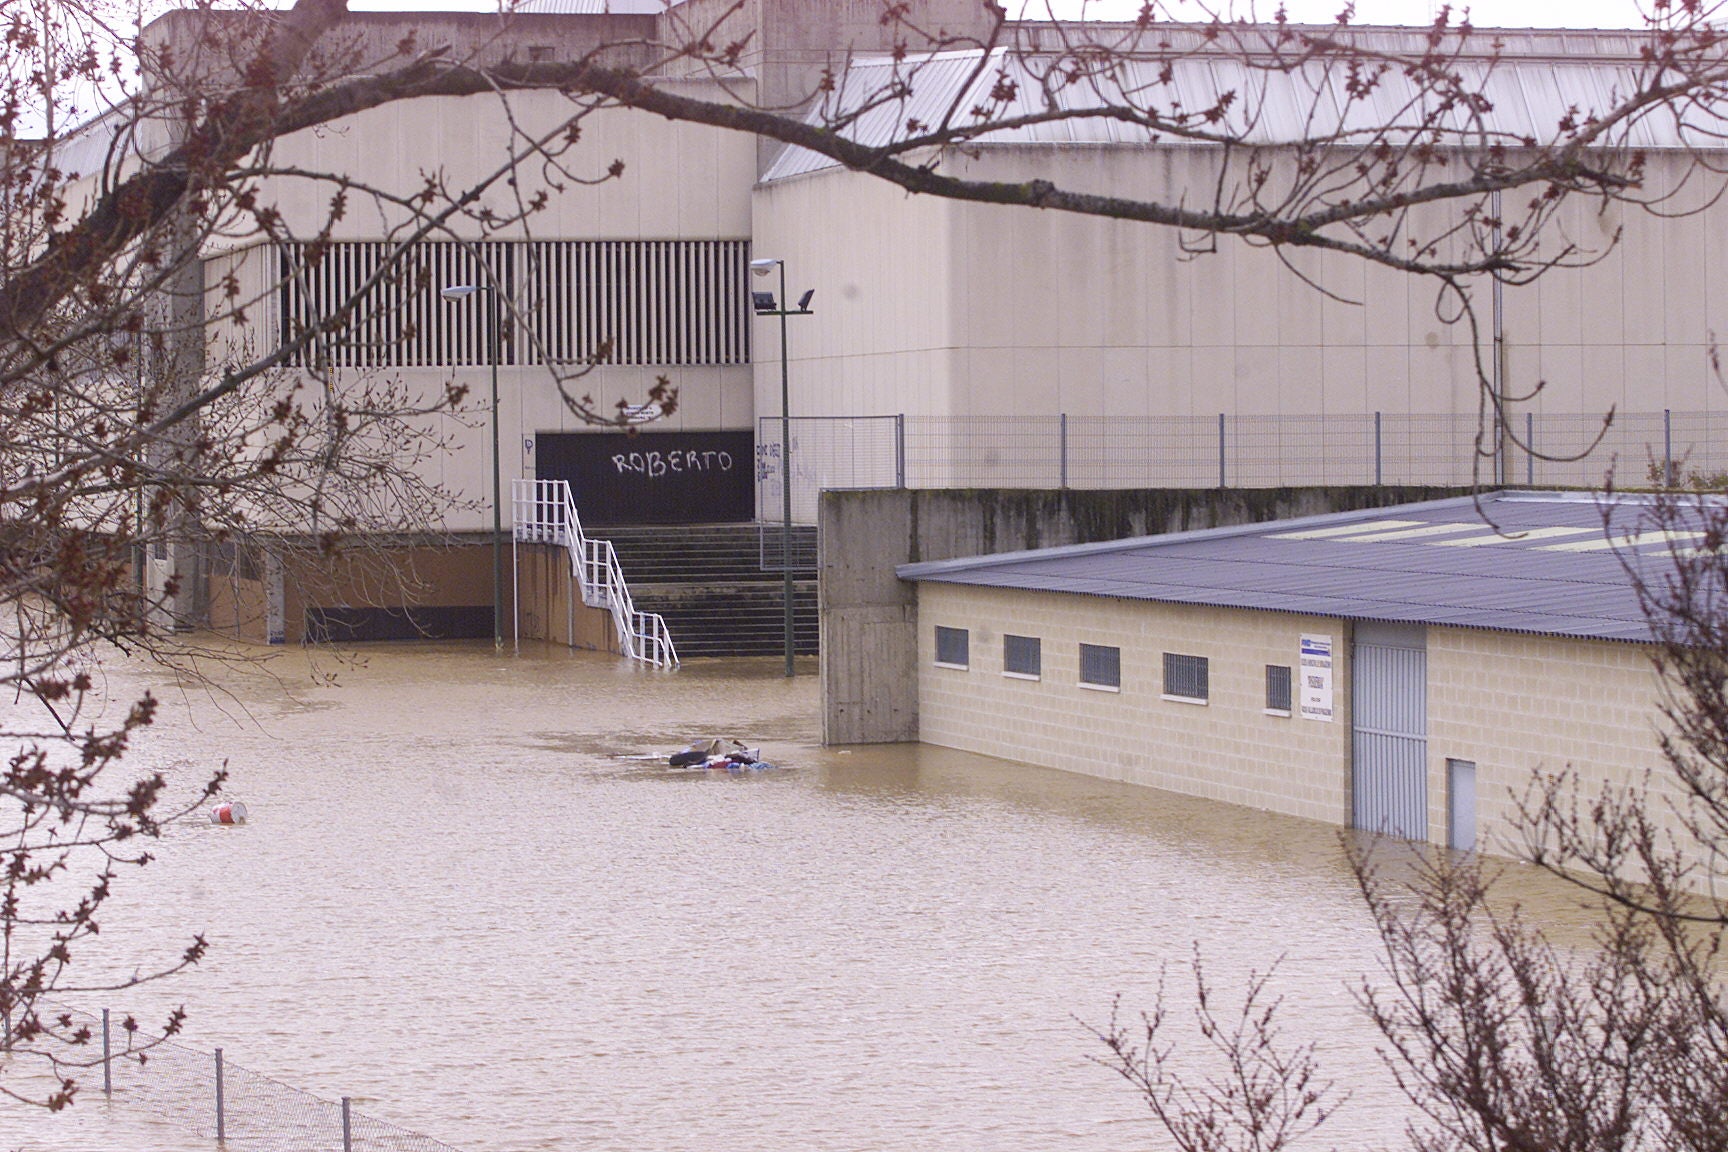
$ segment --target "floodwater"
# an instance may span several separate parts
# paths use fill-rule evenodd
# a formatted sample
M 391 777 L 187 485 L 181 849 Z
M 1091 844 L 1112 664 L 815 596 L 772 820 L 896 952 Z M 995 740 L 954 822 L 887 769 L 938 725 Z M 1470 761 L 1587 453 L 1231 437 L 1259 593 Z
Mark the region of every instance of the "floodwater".
M 207 962 L 172 982 L 77 1002 L 154 1015 L 180 1002 L 191 1014 L 184 1041 L 248 1068 L 471 1152 L 627 1150 L 1096 1150 L 1168 1146 L 1127 1084 L 1089 1059 L 1103 1051 L 1086 1027 L 1151 1006 L 1167 964 L 1170 1001 L 1186 1029 L 1193 949 L 1226 995 L 1275 961 L 1291 1041 L 1314 1040 L 1328 1073 L 1353 1095 L 1313 1144 L 1361 1149 L 1395 1144 L 1404 1119 L 1353 992 L 1376 965 L 1373 937 L 1330 827 L 925 746 L 820 747 L 815 676 L 784 680 L 778 660 L 702 662 L 665 674 L 594 654 L 539 648 L 497 657 L 486 646 L 369 647 L 352 663 L 280 651 L 262 672 L 216 668 L 220 690 L 182 685 L 116 658 L 102 670 L 116 700 L 150 683 L 168 706 L 135 755 L 184 787 L 225 759 L 252 819 L 244 827 L 176 826 L 145 873 L 124 876 L 94 961 L 125 972 L 172 954 L 200 930 L 213 942 Z M 0 1148 L 47 1152 L 175 1152 L 212 1146 L 92 1091 L 68 1114 L 50 1117 L 0 1102 Z M 631 756 L 668 752 L 702 733 L 738 734 L 784 767 L 748 777 L 679 772 Z

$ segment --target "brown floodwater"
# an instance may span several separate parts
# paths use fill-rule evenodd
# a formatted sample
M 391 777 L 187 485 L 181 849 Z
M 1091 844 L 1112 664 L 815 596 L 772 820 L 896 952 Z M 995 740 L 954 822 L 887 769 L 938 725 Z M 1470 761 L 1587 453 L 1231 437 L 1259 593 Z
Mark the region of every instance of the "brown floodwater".
M 697 662 L 667 674 L 598 655 L 537 647 L 501 658 L 482 645 L 368 647 L 353 662 L 283 650 L 261 671 L 212 666 L 213 687 L 190 686 L 116 657 L 100 670 L 116 700 L 152 684 L 168 705 L 134 755 L 184 788 L 225 759 L 251 821 L 230 829 L 193 821 L 171 830 L 153 867 L 124 878 L 92 965 L 126 972 L 177 951 L 194 931 L 211 938 L 209 960 L 184 978 L 77 1003 L 152 1014 L 182 1002 L 191 1014 L 184 1041 L 242 1066 L 472 1152 L 623 1150 L 1096 1150 L 1167 1146 L 1130 1089 L 1091 1059 L 1102 1051 L 1086 1026 L 1152 1005 L 1164 966 L 1180 1020 L 1193 997 L 1186 968 L 1196 946 L 1225 993 L 1276 961 L 1290 1039 L 1315 1041 L 1329 1073 L 1353 1094 L 1315 1145 L 1375 1149 L 1396 1142 L 1405 1118 L 1354 997 L 1377 955 L 1333 828 L 923 745 L 820 747 L 815 676 L 784 680 L 778 660 Z M 178 1152 L 212 1145 L 92 1091 L 67 1115 L 48 1117 L 0 1103 L 0 1149 Z M 743 777 L 675 771 L 642 759 L 708 733 L 742 737 L 782 767 Z M 1562 895 L 1525 880 L 1556 921 L 1572 919 Z

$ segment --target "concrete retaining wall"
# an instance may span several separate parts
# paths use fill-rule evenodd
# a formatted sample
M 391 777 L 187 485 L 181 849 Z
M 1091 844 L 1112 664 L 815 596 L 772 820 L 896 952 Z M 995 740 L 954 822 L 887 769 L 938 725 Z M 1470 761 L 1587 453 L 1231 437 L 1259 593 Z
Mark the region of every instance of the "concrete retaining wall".
M 918 740 L 917 609 L 914 587 L 894 576 L 898 564 L 1091 542 L 1400 504 L 1461 495 L 1461 490 L 1423 487 L 1339 487 L 1331 488 L 1132 490 L 888 490 L 823 492 L 820 505 L 820 592 L 823 737 L 827 744 L 896 742 Z

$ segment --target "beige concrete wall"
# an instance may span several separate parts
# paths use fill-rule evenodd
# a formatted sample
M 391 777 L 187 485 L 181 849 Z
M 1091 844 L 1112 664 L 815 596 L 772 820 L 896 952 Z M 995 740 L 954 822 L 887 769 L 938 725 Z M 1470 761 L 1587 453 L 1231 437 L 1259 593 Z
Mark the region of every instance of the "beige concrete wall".
M 261 580 L 241 575 L 238 566 L 233 566 L 224 572 L 212 573 L 207 579 L 208 599 L 207 625 L 218 633 L 248 642 L 261 644 L 267 642 L 266 612 L 267 608 L 264 586 Z
M 1349 815 L 1349 661 L 1341 623 L 1323 618 L 1162 605 L 1078 596 L 1047 596 L 928 582 L 920 587 L 918 659 L 921 737 L 924 741 L 1333 823 L 1346 823 Z M 1296 666 L 1302 633 L 1330 634 L 1338 648 L 1334 677 L 1338 720 L 1330 723 L 1268 714 L 1264 710 L 1265 665 Z M 1210 660 L 1210 702 L 1204 705 L 1162 699 L 1162 653 L 1204 656 Z M 1120 647 L 1122 689 L 1115 693 L 1077 687 L 1079 642 Z M 1040 637 L 1044 672 L 1037 682 L 1004 676 L 1001 668 L 1005 633 Z M 972 636 L 969 670 L 934 667 L 934 626 L 968 627 Z
M 874 413 L 944 414 L 952 410 L 956 337 L 952 328 L 953 270 L 948 266 L 954 204 L 927 198 L 914 198 L 878 180 L 847 181 L 820 176 L 759 187 L 754 198 L 754 253 L 759 257 L 780 257 L 786 261 L 787 293 L 794 303 L 805 289 L 815 289 L 811 316 L 788 319 L 789 375 L 793 416 L 852 415 Z M 779 320 L 761 317 L 754 330 L 756 412 L 770 417 L 780 414 Z M 778 274 L 756 279 L 754 287 L 778 289 Z
M 520 622 L 522 639 L 546 640 L 571 647 L 620 653 L 616 630 L 609 611 L 589 607 L 581 601 L 578 587 L 572 576 L 567 552 L 563 548 L 533 545 L 520 547 Z
M 614 108 L 594 112 L 581 119 L 581 139 L 560 159 L 568 172 L 551 171 L 538 160 L 523 163 L 514 186 L 499 180 L 485 202 L 501 214 L 513 211 L 544 190 L 549 203 L 521 226 L 489 238 L 682 239 L 736 238 L 749 235 L 749 194 L 756 175 L 754 138 L 746 134 Z M 432 97 L 392 103 L 277 140 L 272 157 L 279 167 L 344 174 L 409 198 L 434 174 L 455 191 L 494 176 L 525 139 L 549 132 L 578 110 L 573 102 L 555 92 L 533 91 L 506 96 Z M 326 223 L 332 190 L 327 182 L 277 175 L 259 198 L 278 207 L 291 234 L 310 239 Z M 349 211 L 333 225 L 332 239 L 375 239 L 409 219 L 407 210 L 352 194 Z M 698 98 L 730 101 L 747 82 L 720 83 L 695 79 L 662 82 L 674 90 Z M 449 222 L 453 235 L 477 239 L 480 227 L 466 214 Z M 615 160 L 625 165 L 620 177 L 605 178 Z
M 1151 417 L 1159 416 L 1476 413 L 1477 387 L 1467 332 L 1442 321 L 1433 283 L 1349 257 L 1286 251 L 1294 272 L 1274 252 L 1226 238 L 1197 255 L 1172 228 L 1001 206 L 927 203 L 857 174 L 830 170 L 757 190 L 757 235 L 774 234 L 797 260 L 800 284 L 817 287 L 818 320 L 805 321 L 793 344 L 794 412 Z M 1557 414 L 1728 409 L 1710 368 L 1711 317 L 1728 303 L 1728 230 L 1714 225 L 1728 205 L 1704 209 L 1700 186 L 1680 183 L 1680 159 L 1653 153 L 1648 184 L 1653 195 L 1677 190 L 1675 219 L 1576 200 L 1553 223 L 1545 251 L 1557 256 L 1570 244 L 1585 268 L 1556 268 L 1528 286 L 1505 289 L 1506 387 L 1514 395 L 1537 392 L 1513 407 Z M 944 160 L 944 171 L 973 178 L 1020 180 L 1043 175 L 1076 189 L 1173 198 L 1213 184 L 1216 154 L 1186 147 L 994 147 Z M 828 362 L 881 356 L 885 367 Z M 1478 302 L 1486 326 L 1491 302 L 1484 284 Z
M 490 607 L 492 603 L 492 551 L 489 543 L 454 543 L 447 547 L 381 542 L 353 548 L 329 559 L 303 552 L 288 554 L 284 561 L 283 602 L 284 643 L 297 644 L 306 640 L 306 612 L 312 608 L 361 607 Z M 208 626 L 226 635 L 257 643 L 266 643 L 267 591 L 261 575 L 265 559 L 262 544 L 253 554 L 255 572 L 245 573 L 237 564 L 210 575 Z M 512 604 L 510 555 L 504 554 L 504 635 L 510 636 Z
M 975 0 L 911 0 L 903 5 L 905 23 L 898 25 L 883 19 L 891 4 L 881 0 L 681 0 L 660 17 L 660 41 L 674 47 L 700 40 L 740 47 L 738 66 L 760 81 L 764 105 L 777 108 L 801 106 L 817 92 L 824 71 L 842 72 L 849 54 L 883 53 L 900 41 L 917 50 L 959 35 L 984 36 L 990 25 L 987 8 Z M 706 71 L 709 66 L 697 61 L 673 60 L 663 71 L 671 76 Z
M 751 235 L 750 190 L 755 178 L 755 143 L 748 136 L 612 108 L 584 119 L 582 139 L 568 160 L 576 177 L 601 177 L 616 158 L 625 161 L 623 176 L 589 186 L 568 178 L 529 224 L 492 238 L 659 239 L 741 239 Z M 456 188 L 492 172 L 504 159 L 511 128 L 498 98 L 427 98 L 390 104 L 278 142 L 273 157 L 284 166 L 343 173 L 401 194 L 411 193 L 434 167 Z M 408 530 L 472 531 L 490 527 L 492 483 L 489 369 L 485 366 L 372 370 L 364 376 L 374 387 L 387 382 L 407 405 L 433 405 L 453 380 L 469 387 L 463 411 L 420 421 L 437 448 L 415 463 L 419 474 L 450 497 L 429 521 L 401 523 Z M 564 385 L 571 398 L 590 397 L 592 410 L 609 415 L 619 400 L 639 404 L 662 375 L 679 389 L 678 409 L 655 430 L 688 431 L 754 427 L 753 369 L 743 366 L 601 365 Z M 500 467 L 506 523 L 511 479 L 535 476 L 534 447 L 537 434 L 585 429 L 548 370 L 540 366 L 502 366 L 498 372 Z M 207 307 L 214 316 L 228 300 L 221 287 L 231 275 L 249 305 L 246 324 L 219 323 L 214 334 L 220 361 L 272 348 L 276 333 L 275 256 L 266 247 L 212 254 L 206 271 Z M 322 182 L 277 177 L 264 189 L 296 236 L 314 235 L 329 207 L 330 187 Z M 356 192 L 356 202 L 332 232 L 337 240 L 377 240 L 402 223 L 402 212 L 377 206 Z M 571 111 L 570 101 L 554 92 L 512 94 L 509 109 L 520 131 L 543 131 Z M 519 188 L 498 185 L 499 211 L 547 186 L 551 177 L 538 162 L 528 165 Z M 667 81 L 697 96 L 726 98 L 726 90 L 710 80 Z M 338 387 L 361 387 L 360 369 L 336 369 Z M 456 221 L 455 234 L 473 236 L 473 226 Z
M 748 135 L 611 108 L 583 119 L 581 143 L 568 154 L 572 175 L 551 189 L 552 176 L 538 162 L 526 165 L 518 187 L 497 186 L 500 212 L 544 189 L 550 202 L 525 225 L 492 238 L 655 239 L 739 239 L 751 236 L 750 190 L 755 180 L 755 143 Z M 432 163 L 455 188 L 493 172 L 504 160 L 510 127 L 498 98 L 438 98 L 401 102 L 353 116 L 328 129 L 297 134 L 277 143 L 278 158 L 317 171 L 342 171 L 400 192 L 418 187 Z M 749 428 L 755 414 L 750 366 L 600 366 L 565 387 L 572 397 L 591 396 L 593 409 L 609 415 L 619 399 L 638 404 L 661 375 L 679 388 L 679 410 L 657 427 L 673 431 Z M 578 431 L 584 427 L 543 367 L 504 367 L 498 379 L 504 478 L 534 475 L 529 440 L 539 431 Z M 483 499 L 489 488 L 489 434 L 451 420 L 440 430 L 458 438 L 453 460 L 438 478 L 464 500 Z M 321 221 L 330 191 L 316 182 L 279 179 L 270 188 L 288 223 L 303 235 Z M 556 93 L 534 92 L 510 96 L 510 113 L 521 132 L 545 131 L 571 112 L 571 102 Z M 350 212 L 333 233 L 337 239 L 376 239 L 400 217 L 368 207 Z M 666 82 L 696 97 L 728 99 L 740 89 L 701 79 Z M 422 395 L 453 377 L 449 370 L 406 370 L 397 374 Z M 465 368 L 455 374 L 481 403 L 489 385 L 485 369 Z M 482 527 L 482 518 L 460 514 L 441 527 L 458 530 Z M 601 178 L 616 159 L 624 163 L 623 175 L 590 186 L 577 181 Z M 473 235 L 472 226 L 456 223 L 456 235 Z

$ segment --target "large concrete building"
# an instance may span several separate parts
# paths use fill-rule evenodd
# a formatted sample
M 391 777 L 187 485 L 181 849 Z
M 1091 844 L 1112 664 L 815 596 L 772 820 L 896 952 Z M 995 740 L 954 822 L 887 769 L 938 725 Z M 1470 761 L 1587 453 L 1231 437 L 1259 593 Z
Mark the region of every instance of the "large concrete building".
M 388 373 L 411 394 L 434 395 L 454 378 L 481 388 L 489 361 L 483 304 L 439 301 L 440 285 L 491 282 L 508 308 L 498 371 L 502 479 L 569 479 L 585 520 L 597 524 L 777 519 L 788 453 L 795 520 L 814 524 L 819 488 L 860 486 L 1124 487 L 1332 483 L 1589 482 L 1600 477 L 1608 451 L 1564 467 L 1528 456 L 1491 432 L 1479 443 L 1478 345 L 1444 317 L 1431 283 L 1344 257 L 1290 257 L 1225 239 L 1199 255 L 1169 228 L 911 196 L 868 175 L 736 133 L 613 108 L 589 114 L 563 172 L 523 169 L 511 195 L 550 194 L 545 210 L 493 232 L 459 215 L 420 244 L 410 279 L 380 289 L 375 323 L 314 350 L 337 379 Z M 1515 426 L 1557 452 L 1587 444 L 1602 413 L 1618 409 L 1622 466 L 1642 474 L 1648 450 L 1706 468 L 1724 398 L 1713 370 L 1714 303 L 1728 291 L 1728 237 L 1702 183 L 1685 181 L 1687 152 L 1651 127 L 1649 182 L 1676 192 L 1662 217 L 1576 200 L 1555 223 L 1553 242 L 1602 259 L 1507 291 L 1483 345 Z M 369 201 L 329 220 L 330 184 L 297 173 L 335 173 L 409 197 L 432 176 L 457 189 L 503 164 L 511 142 L 570 113 L 571 99 L 553 91 L 397 102 L 277 141 L 259 196 L 280 211 L 288 244 L 211 242 L 203 274 L 206 291 L 237 283 L 267 317 L 224 337 L 263 351 L 360 285 L 409 223 L 400 205 Z M 568 60 L 601 47 L 644 66 L 650 51 L 716 19 L 741 52 L 726 74 L 672 63 L 653 82 L 695 96 L 795 107 L 828 69 L 847 93 L 879 92 L 895 67 L 878 5 L 867 0 L 548 3 L 501 17 L 399 12 L 353 14 L 342 31 L 361 55 L 387 56 L 406 34 L 482 59 Z M 960 173 L 1175 198 L 1216 180 L 1218 149 L 1142 138 L 1109 126 L 1061 124 L 986 137 L 941 159 Z M 1504 129 L 1540 135 L 1639 65 L 1634 32 L 1477 32 Z M 479 541 L 491 523 L 489 419 L 473 409 L 441 430 L 448 444 L 423 467 L 451 498 L 432 529 Z M 662 375 L 680 390 L 677 410 L 628 441 L 572 417 L 551 376 L 608 352 L 575 387 L 603 411 L 638 402 Z M 781 446 L 782 378 L 776 325 L 751 315 L 749 260 L 783 259 L 793 297 L 814 289 L 814 315 L 792 321 L 787 355 L 794 442 Z M 468 620 L 484 608 L 473 560 L 425 560 L 422 598 Z M 960 50 L 922 72 L 916 103 L 964 102 L 987 69 Z M 289 604 L 264 575 L 242 588 L 243 566 L 228 568 L 235 605 L 269 603 L 290 640 L 304 632 L 305 614 L 345 604 Z M 975 0 L 925 0 L 919 19 L 957 34 L 983 31 L 986 12 Z M 1022 24 L 1013 36 L 1030 48 L 1121 36 L 1121 26 Z M 1216 97 L 1219 69 L 1188 57 L 1173 82 Z M 1364 42 L 1393 51 L 1419 49 L 1421 32 L 1371 28 Z M 172 12 L 149 30 L 160 41 L 188 34 L 203 13 Z M 98 123 L 78 143 L 96 171 L 111 141 Z M 1301 86 L 1261 93 L 1264 108 L 1298 112 Z M 887 131 L 909 108 L 891 100 L 857 132 Z M 1271 144 L 1293 121 L 1270 114 L 1256 130 Z M 332 246 L 315 271 L 303 265 L 305 241 Z M 1199 31 L 1171 28 L 1180 50 L 1205 42 Z

